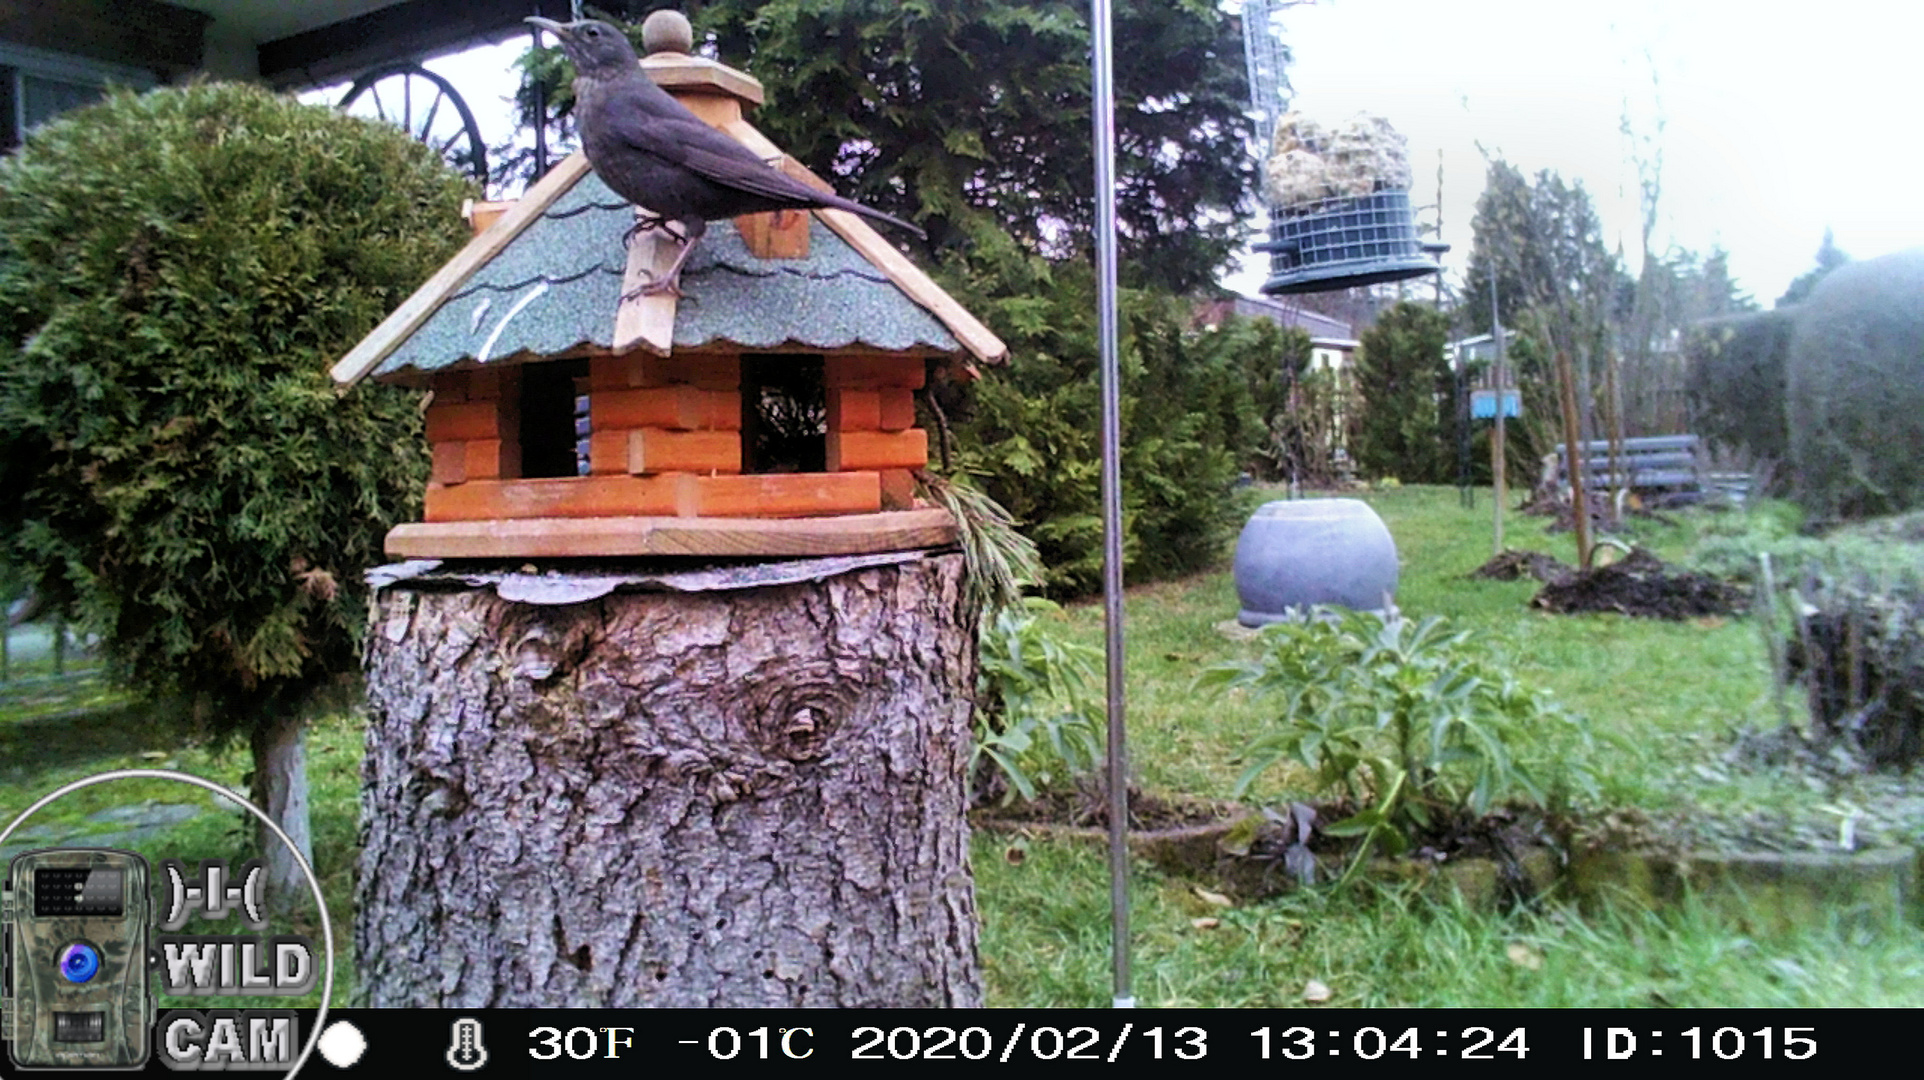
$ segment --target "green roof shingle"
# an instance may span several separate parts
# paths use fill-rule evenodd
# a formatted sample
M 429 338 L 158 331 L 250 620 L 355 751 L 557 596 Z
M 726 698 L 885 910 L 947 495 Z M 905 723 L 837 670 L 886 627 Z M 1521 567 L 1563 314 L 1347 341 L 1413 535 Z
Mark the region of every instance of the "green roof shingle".
M 611 347 L 626 258 L 624 238 L 635 221 L 632 209 L 590 172 L 470 277 L 377 367 L 374 377 L 409 383 L 432 371 L 509 360 L 519 362 L 557 355 L 585 346 Z M 826 351 L 855 346 L 916 353 L 956 353 L 963 348 L 944 325 L 811 214 L 809 255 L 801 259 L 764 260 L 750 254 L 732 223 L 713 223 L 683 269 L 674 336 L 675 348 Z

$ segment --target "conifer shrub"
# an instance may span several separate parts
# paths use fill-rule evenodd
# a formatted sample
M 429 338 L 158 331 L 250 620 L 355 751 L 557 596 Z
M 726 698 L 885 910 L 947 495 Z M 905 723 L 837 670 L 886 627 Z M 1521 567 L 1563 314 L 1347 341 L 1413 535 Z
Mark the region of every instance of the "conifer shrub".
M 149 698 L 195 701 L 217 731 L 229 734 L 302 699 L 332 675 L 355 670 L 366 609 L 362 571 L 381 560 L 384 531 L 415 514 L 426 471 L 417 395 L 371 386 L 337 395 L 328 368 L 459 248 L 466 231 L 458 211 L 471 186 L 406 133 L 244 85 L 201 83 L 137 95 L 122 91 L 38 129 L 0 168 L 0 561 L 83 631 L 98 635 L 104 658 L 121 681 Z
M 1063 598 L 1100 589 L 1103 546 L 1100 495 L 1100 405 L 1093 274 L 1081 264 L 1055 264 L 1011 250 L 1006 238 L 987 237 L 969 259 L 957 258 L 945 269 L 945 287 L 987 322 L 1012 350 L 1008 367 L 987 370 L 953 417 L 956 455 L 951 467 L 967 473 L 1036 542 L 1045 568 L 1042 591 Z M 1235 318 L 1214 332 L 1195 327 L 1192 302 L 1160 291 L 1125 289 L 1120 300 L 1125 559 L 1132 581 L 1199 571 L 1223 556 L 1241 515 L 1229 493 L 1243 471 L 1256 462 L 1270 435 L 1250 390 L 1250 370 L 1285 363 L 1283 337 L 1269 324 Z
M 1924 383 L 1924 252 L 1923 248 L 1846 265 L 1823 278 L 1800 307 L 1790 343 L 1784 379 L 1794 498 L 1818 520 L 1860 519 L 1924 507 Z

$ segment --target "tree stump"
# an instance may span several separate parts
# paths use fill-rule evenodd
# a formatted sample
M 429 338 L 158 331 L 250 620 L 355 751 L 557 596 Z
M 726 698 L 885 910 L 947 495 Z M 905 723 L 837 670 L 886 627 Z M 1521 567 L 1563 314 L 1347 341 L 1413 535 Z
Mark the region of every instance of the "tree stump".
M 953 553 L 796 584 L 721 592 L 616 592 L 589 602 L 550 607 L 504 601 L 491 589 L 393 585 L 377 593 L 365 658 L 369 718 L 355 934 L 358 1002 L 373 1007 L 964 1007 L 981 1005 L 976 918 L 967 844 L 965 778 L 977 657 L 975 617 L 963 597 L 963 559 Z

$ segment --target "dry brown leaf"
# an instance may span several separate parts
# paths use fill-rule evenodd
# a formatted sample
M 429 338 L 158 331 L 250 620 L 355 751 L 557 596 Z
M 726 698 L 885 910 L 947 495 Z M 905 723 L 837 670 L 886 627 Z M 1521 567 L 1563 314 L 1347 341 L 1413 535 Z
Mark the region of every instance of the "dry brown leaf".
M 1542 957 L 1540 953 L 1528 945 L 1520 942 L 1509 944 L 1506 949 L 1506 955 L 1511 962 L 1532 971 L 1539 970 L 1542 965 Z
M 1199 917 L 1191 920 L 1192 927 L 1198 930 L 1212 930 L 1220 927 L 1220 920 L 1212 917 Z
M 1213 906 L 1227 908 L 1235 906 L 1233 900 L 1222 894 L 1210 891 L 1199 886 L 1194 886 L 1193 890 L 1198 897 Z

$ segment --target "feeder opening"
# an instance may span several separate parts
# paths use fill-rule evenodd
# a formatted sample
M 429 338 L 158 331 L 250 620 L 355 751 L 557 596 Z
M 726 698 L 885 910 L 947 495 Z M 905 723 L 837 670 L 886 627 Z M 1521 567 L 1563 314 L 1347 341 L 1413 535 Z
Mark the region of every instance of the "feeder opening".
M 586 412 L 584 393 L 576 392 L 587 385 L 589 366 L 585 359 L 546 362 L 528 366 L 523 372 L 520 410 L 521 479 L 574 477 L 581 474 L 585 460 Z
M 743 469 L 748 473 L 826 472 L 827 466 L 827 411 L 822 357 L 800 354 L 743 355 L 742 359 Z

